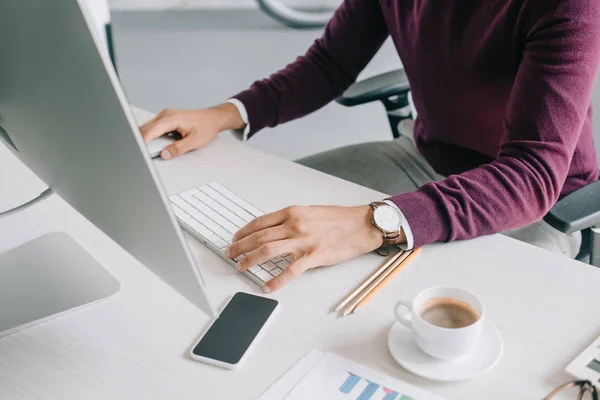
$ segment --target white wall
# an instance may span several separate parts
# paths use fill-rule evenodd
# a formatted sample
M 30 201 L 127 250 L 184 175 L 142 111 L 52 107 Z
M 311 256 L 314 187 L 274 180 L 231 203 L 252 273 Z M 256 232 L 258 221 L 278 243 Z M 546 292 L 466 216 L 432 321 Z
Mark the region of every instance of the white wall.
M 211 8 L 255 8 L 257 3 L 253 0 L 108 0 L 112 9 L 125 10 L 149 10 L 172 9 Z M 340 5 L 343 0 L 284 0 L 285 4 L 293 6 L 330 6 L 334 7 Z

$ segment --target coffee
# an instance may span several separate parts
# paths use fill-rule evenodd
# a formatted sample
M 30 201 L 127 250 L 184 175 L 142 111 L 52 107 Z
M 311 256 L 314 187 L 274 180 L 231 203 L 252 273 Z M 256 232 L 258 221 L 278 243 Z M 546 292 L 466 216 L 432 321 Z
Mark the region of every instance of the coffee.
M 461 328 L 466 327 L 476 322 L 479 318 L 478 313 L 466 303 L 459 300 L 448 298 L 432 298 L 424 303 L 420 309 L 419 314 L 422 319 L 433 325 L 444 328 Z

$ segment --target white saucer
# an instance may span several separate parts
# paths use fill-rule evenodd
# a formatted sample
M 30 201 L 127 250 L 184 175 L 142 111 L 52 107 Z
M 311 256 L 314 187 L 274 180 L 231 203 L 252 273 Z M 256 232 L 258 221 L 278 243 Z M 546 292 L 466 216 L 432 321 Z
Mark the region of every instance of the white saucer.
M 484 324 L 482 335 L 472 352 L 456 360 L 445 361 L 434 358 L 423 352 L 413 341 L 410 330 L 397 322 L 391 328 L 388 338 L 388 346 L 393 357 L 402 367 L 418 376 L 438 381 L 462 381 L 475 378 L 492 369 L 499 361 L 503 352 L 503 344 L 500 334 L 493 324 L 486 320 Z

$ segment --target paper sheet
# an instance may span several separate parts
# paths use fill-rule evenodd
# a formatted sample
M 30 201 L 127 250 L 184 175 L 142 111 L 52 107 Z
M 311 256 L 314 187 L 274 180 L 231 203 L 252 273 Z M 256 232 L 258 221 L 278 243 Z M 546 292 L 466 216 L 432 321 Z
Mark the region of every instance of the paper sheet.
M 414 386 L 334 354 L 313 350 L 304 357 L 271 387 L 259 400 L 310 400 L 314 399 L 365 400 L 444 400 L 440 396 L 434 395 Z
M 324 357 L 325 353 L 317 350 L 312 350 L 306 355 L 280 378 L 277 382 L 268 389 L 258 400 L 283 400 L 298 383 L 317 365 L 320 360 Z
M 284 400 L 326 399 L 353 400 L 443 400 L 442 398 L 411 385 L 336 355 L 327 353 L 319 362 L 293 389 Z

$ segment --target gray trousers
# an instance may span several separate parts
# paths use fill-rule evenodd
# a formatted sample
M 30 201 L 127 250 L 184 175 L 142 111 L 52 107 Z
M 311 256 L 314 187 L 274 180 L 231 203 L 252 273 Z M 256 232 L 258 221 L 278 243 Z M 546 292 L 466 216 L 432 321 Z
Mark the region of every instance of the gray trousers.
M 420 154 L 416 148 L 412 139 L 405 135 L 392 141 L 367 143 L 348 146 L 307 157 L 296 161 L 301 164 L 326 173 L 387 194 L 399 194 L 416 190 L 422 185 L 433 180 L 442 180 L 443 176 L 438 175 Z M 581 244 L 581 233 L 565 234 L 553 228 L 542 220 L 530 225 L 504 232 L 508 236 L 557 253 L 573 258 L 578 254 Z

